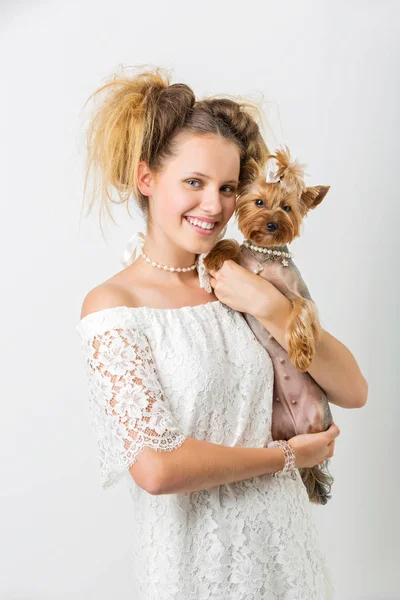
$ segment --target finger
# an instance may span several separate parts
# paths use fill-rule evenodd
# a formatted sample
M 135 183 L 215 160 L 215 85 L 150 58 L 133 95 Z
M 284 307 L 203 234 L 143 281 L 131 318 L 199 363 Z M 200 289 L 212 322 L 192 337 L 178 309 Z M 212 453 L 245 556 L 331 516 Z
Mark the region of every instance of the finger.
M 334 423 L 333 422 L 329 428 L 328 428 L 327 432 L 330 438 L 335 438 L 340 434 L 340 430 L 338 426 Z

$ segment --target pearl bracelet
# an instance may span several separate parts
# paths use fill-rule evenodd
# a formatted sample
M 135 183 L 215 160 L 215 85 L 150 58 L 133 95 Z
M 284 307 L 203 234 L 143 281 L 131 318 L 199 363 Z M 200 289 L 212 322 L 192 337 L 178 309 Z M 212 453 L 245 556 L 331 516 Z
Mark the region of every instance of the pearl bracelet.
M 285 440 L 276 440 L 268 443 L 266 447 L 280 447 L 284 451 L 285 457 L 285 463 L 283 468 L 279 471 L 270 474 L 275 477 L 277 475 L 281 473 L 285 473 L 289 471 L 294 471 L 296 467 L 295 466 L 295 454 L 293 449 L 289 442 Z

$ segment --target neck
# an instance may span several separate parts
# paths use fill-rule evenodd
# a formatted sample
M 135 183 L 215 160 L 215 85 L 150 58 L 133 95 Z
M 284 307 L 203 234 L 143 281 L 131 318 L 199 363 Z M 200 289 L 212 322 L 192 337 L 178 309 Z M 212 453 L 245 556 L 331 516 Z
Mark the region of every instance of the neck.
M 260 248 L 267 249 L 282 251 L 288 251 L 288 247 L 287 244 L 281 245 L 265 245 L 256 243 L 253 241 L 249 239 L 245 239 L 244 242 Z

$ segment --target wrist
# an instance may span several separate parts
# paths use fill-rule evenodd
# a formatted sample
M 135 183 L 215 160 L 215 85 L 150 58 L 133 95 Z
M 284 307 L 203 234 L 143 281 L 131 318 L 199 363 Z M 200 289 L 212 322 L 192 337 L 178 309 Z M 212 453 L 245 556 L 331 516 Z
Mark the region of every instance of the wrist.
M 265 311 L 262 316 L 253 315 L 267 330 L 284 349 L 287 350 L 287 343 L 286 338 L 287 326 L 292 310 L 292 304 L 286 297 L 281 294 L 283 300 L 279 305 L 275 305 L 274 311 L 273 313 Z
M 296 458 L 295 454 L 294 449 L 290 443 L 286 440 L 273 440 L 267 444 L 267 447 L 272 448 L 279 448 L 283 451 L 284 455 L 284 465 L 281 470 L 274 473 L 274 477 L 275 476 L 282 472 L 284 473 L 289 472 L 293 472 L 296 467 Z
M 282 448 L 278 447 L 269 447 L 268 450 L 271 457 L 271 463 L 272 470 L 271 468 L 270 474 L 280 471 L 284 468 L 286 457 L 285 459 L 285 454 Z
M 284 325 L 285 327 L 292 310 L 292 302 L 272 284 L 267 280 L 263 279 L 263 287 L 254 304 L 253 316 L 261 321 L 272 322 L 283 327 Z

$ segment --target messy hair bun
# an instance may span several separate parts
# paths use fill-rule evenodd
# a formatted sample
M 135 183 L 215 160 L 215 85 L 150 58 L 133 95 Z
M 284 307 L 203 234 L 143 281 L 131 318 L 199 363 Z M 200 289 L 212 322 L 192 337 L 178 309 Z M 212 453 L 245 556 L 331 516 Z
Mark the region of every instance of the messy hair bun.
M 240 151 L 240 166 L 238 194 L 256 175 L 259 167 L 265 164 L 269 151 L 262 137 L 259 125 L 263 120 L 258 106 L 247 100 L 236 101 L 228 97 L 210 97 L 197 101 L 191 88 L 183 83 L 172 83 L 169 72 L 160 68 L 147 68 L 141 72 L 131 75 L 119 72 L 115 73 L 110 80 L 95 91 L 86 102 L 93 98 L 97 103 L 87 130 L 87 161 L 84 190 L 86 196 L 90 174 L 94 174 L 94 185 L 88 213 L 96 200 L 100 201 L 100 215 L 105 208 L 111 217 L 109 203 L 126 203 L 128 209 L 128 200 L 133 194 L 143 215 L 148 216 L 147 197 L 140 192 L 137 183 L 137 166 L 143 159 L 154 172 L 158 172 L 173 155 L 175 150 L 174 143 L 176 135 L 184 130 L 198 134 L 217 134 L 236 143 Z M 113 198 L 113 189 L 118 193 L 118 200 Z

